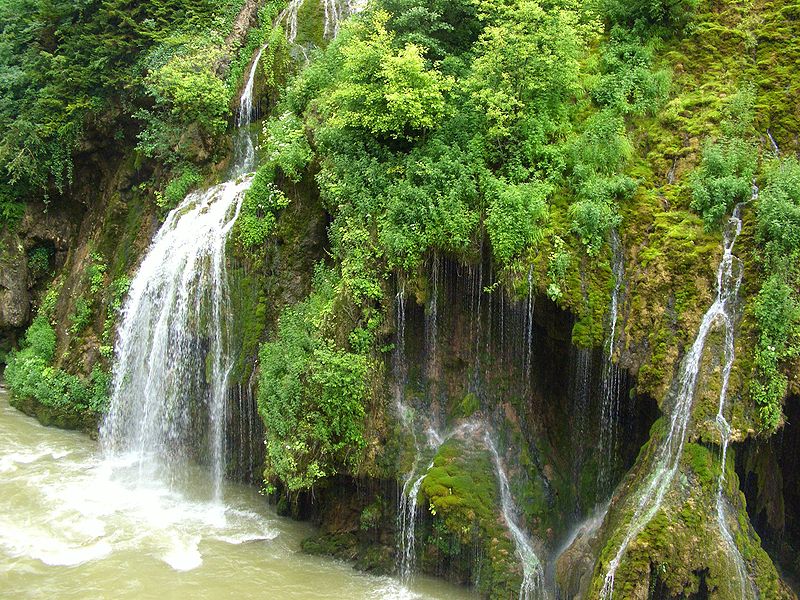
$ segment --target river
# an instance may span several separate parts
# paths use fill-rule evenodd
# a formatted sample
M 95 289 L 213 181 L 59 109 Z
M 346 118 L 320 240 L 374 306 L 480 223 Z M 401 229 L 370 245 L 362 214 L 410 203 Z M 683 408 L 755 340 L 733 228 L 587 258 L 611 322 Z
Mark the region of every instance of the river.
M 136 461 L 120 459 L 113 465 L 100 454 L 98 444 L 83 434 L 45 427 L 9 406 L 6 392 L 0 387 L 0 598 L 96 599 L 220 599 L 224 598 L 303 599 L 381 599 L 410 598 L 450 599 L 475 598 L 468 591 L 427 577 L 417 577 L 410 591 L 400 586 L 395 578 L 362 575 L 343 562 L 306 555 L 299 551 L 300 541 L 313 532 L 310 526 L 277 516 L 253 487 L 225 483 L 222 504 L 208 501 L 209 474 L 197 467 L 179 483 L 142 485 Z

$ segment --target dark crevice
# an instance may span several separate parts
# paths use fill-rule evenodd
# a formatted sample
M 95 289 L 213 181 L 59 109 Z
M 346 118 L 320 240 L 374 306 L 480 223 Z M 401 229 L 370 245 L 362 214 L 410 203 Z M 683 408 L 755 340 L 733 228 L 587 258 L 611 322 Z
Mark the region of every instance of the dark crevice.
M 777 434 L 768 438 L 750 438 L 740 446 L 736 454 L 736 467 L 741 487 L 746 499 L 748 515 L 753 526 L 760 537 L 764 548 L 776 564 L 784 580 L 797 594 L 800 589 L 800 397 L 790 395 L 785 405 L 786 424 Z

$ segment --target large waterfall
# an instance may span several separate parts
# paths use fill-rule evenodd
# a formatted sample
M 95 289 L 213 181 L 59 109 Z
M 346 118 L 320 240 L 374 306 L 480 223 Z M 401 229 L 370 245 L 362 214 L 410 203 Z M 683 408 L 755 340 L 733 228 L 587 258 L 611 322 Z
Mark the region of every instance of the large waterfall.
M 132 282 L 118 334 L 110 409 L 100 434 L 107 453 L 133 455 L 139 466 L 140 478 L 164 477 L 169 480 L 179 475 L 188 459 L 209 463 L 213 475 L 213 496 L 218 499 L 225 470 L 226 404 L 234 356 L 228 275 L 226 265 L 226 243 L 252 178 L 242 174 L 253 169 L 256 155 L 247 129 L 251 122 L 253 85 L 260 51 L 251 69 L 240 100 L 237 124 L 239 129 L 232 171 L 234 179 L 202 191 L 190 193 L 168 216 L 152 242 Z
M 733 249 L 741 229 L 740 206 L 736 206 L 724 232 L 723 255 L 717 270 L 716 283 L 716 298 L 703 317 L 696 337 L 689 351 L 681 362 L 676 391 L 673 401 L 668 433 L 656 452 L 654 466 L 646 483 L 639 492 L 635 507 L 625 535 L 616 554 L 608 565 L 600 597 L 604 600 L 610 600 L 613 596 L 615 576 L 629 545 L 638 534 L 642 532 L 661 507 L 664 498 L 678 472 L 689 425 L 703 353 L 708 335 L 716 327 L 723 327 L 730 344 L 726 352 L 726 363 L 723 373 L 723 386 L 720 403 L 720 413 L 722 413 L 733 356 L 732 352 L 734 315 L 741 279 L 741 266 L 738 259 L 733 255 Z M 723 448 L 727 448 L 727 435 L 723 435 Z M 723 526 L 723 537 L 728 534 L 727 527 Z

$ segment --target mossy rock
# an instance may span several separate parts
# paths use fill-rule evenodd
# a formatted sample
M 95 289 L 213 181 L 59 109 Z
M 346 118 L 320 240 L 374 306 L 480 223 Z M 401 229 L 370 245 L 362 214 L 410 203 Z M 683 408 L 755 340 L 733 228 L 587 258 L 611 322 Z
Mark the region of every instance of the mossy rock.
M 90 411 L 78 411 L 68 406 L 56 407 L 45 405 L 33 398 L 17 398 L 12 396 L 9 403 L 22 412 L 37 419 L 42 424 L 49 427 L 57 427 L 63 429 L 81 431 L 88 434 L 93 438 L 97 437 L 99 424 L 103 416 Z

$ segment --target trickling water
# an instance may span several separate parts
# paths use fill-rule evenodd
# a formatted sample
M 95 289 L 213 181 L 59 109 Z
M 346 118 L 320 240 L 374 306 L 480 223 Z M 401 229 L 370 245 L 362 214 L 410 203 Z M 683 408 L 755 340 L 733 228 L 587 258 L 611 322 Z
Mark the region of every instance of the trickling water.
M 587 422 L 587 414 L 589 413 L 592 393 L 592 382 L 593 358 L 591 349 L 585 348 L 577 348 L 573 346 L 571 352 L 570 360 L 571 366 L 570 397 L 572 401 L 572 422 L 574 426 L 572 430 L 573 448 L 573 477 L 575 482 L 579 482 L 581 474 L 585 464 L 586 457 L 592 453 L 593 449 L 587 447 L 586 443 L 588 439 Z M 581 506 L 581 499 L 580 494 L 576 494 L 576 513 L 581 514 L 586 507 Z
M 188 459 L 198 458 L 209 463 L 212 473 L 213 497 L 219 500 L 225 468 L 225 423 L 229 378 L 233 365 L 232 319 L 225 247 L 252 178 L 240 177 L 202 191 L 190 193 L 177 208 L 172 210 L 154 238 L 133 280 L 123 309 L 117 344 L 110 407 L 100 433 L 106 452 L 119 455 L 133 453 L 138 463 L 140 481 L 163 477 L 169 480 L 179 477 Z M 240 100 L 238 123 L 241 130 L 246 130 L 252 114 L 252 93 L 259 53 L 254 62 Z M 233 173 L 242 173 L 255 166 L 251 139 L 249 151 L 244 144 L 234 158 Z
M 405 428 L 412 436 L 414 447 L 414 458 L 411 469 L 407 473 L 400 493 L 397 517 L 397 528 L 399 555 L 400 560 L 398 570 L 402 585 L 407 586 L 412 579 L 415 563 L 415 528 L 418 490 L 425 475 L 415 478 L 420 459 L 420 445 L 414 425 L 413 410 L 405 403 L 405 390 L 407 383 L 407 366 L 405 356 L 405 346 L 406 302 L 404 285 L 400 284 L 395 300 L 396 338 L 392 361 L 395 402 L 399 417 Z
M 338 35 L 342 22 L 351 15 L 361 12 L 366 6 L 367 0 L 320 0 L 323 6 L 324 20 L 323 38 L 332 39 Z M 298 25 L 298 14 L 305 0 L 291 0 L 279 16 L 278 22 L 284 25 L 287 39 L 290 44 L 294 43 L 297 37 Z
M 536 600 L 545 598 L 544 573 L 541 563 L 536 554 L 530 541 L 517 523 L 516 518 L 517 510 L 512 497 L 507 476 L 496 448 L 488 432 L 484 436 L 484 441 L 492 456 L 500 489 L 502 514 L 514 541 L 517 554 L 521 562 L 523 570 L 523 578 L 519 596 L 520 600 Z
M 528 293 L 526 305 L 525 336 L 525 375 L 526 386 L 530 383 L 532 359 L 533 347 L 533 321 L 535 302 L 533 279 L 533 266 L 531 265 L 528 272 Z
M 425 320 L 425 347 L 428 364 L 428 375 L 433 379 L 436 375 L 438 325 L 440 274 L 440 260 L 438 254 L 434 253 L 432 260 L 431 275 L 432 289 Z
M 602 375 L 600 438 L 600 451 L 598 475 L 598 496 L 603 497 L 610 493 L 610 485 L 616 464 L 619 436 L 619 417 L 621 382 L 620 368 L 614 360 L 619 305 L 624 277 L 624 258 L 621 242 L 616 231 L 611 231 L 611 242 L 613 262 L 612 269 L 614 284 L 609 311 L 610 329 L 605 352 L 605 360 Z
M 420 458 L 420 451 L 417 447 L 414 466 L 407 476 L 402 489 L 397 519 L 398 519 L 399 573 L 401 585 L 405 587 L 409 586 L 414 578 L 416 562 L 416 523 L 419 491 L 428 473 L 434 466 L 434 460 L 430 461 L 425 469 L 418 475 L 416 471 Z M 428 445 L 427 454 L 435 456 L 439 448 L 447 441 L 456 436 L 473 434 L 480 428 L 480 424 L 474 421 L 468 421 L 442 435 L 431 426 L 427 430 Z
M 662 505 L 663 499 L 678 471 L 689 423 L 703 353 L 707 337 L 714 326 L 721 324 L 727 329 L 733 329 L 733 314 L 741 280 L 741 266 L 732 252 L 741 229 L 740 205 L 736 205 L 723 236 L 723 256 L 717 271 L 717 294 L 715 300 L 703 316 L 695 341 L 681 363 L 668 435 L 656 452 L 655 467 L 639 497 L 625 536 L 616 554 L 608 566 L 600 596 L 602 600 L 610 600 L 613 594 L 615 574 L 630 543 L 649 523 Z
M 412 581 L 416 564 L 416 558 L 415 537 L 418 497 L 421 486 L 427 474 L 434 465 L 432 460 L 425 470 L 415 479 L 414 468 L 407 478 L 402 489 L 401 504 L 398 514 L 400 521 L 399 533 L 401 537 L 400 542 L 400 564 L 399 571 L 400 581 L 403 586 L 408 586 Z
M 253 111 L 253 91 L 256 74 L 260 59 L 265 48 L 261 47 L 258 51 L 254 59 L 244 88 L 241 97 L 236 120 L 237 130 L 234 137 L 234 153 L 233 166 L 231 170 L 231 178 L 235 178 L 252 171 L 255 165 L 255 144 L 249 126 L 254 116 Z
M 724 315 L 725 334 L 724 339 L 722 381 L 715 424 L 720 435 L 721 457 L 721 466 L 716 499 L 716 517 L 719 529 L 729 555 L 734 564 L 741 599 L 745 600 L 754 596 L 755 591 L 748 577 L 747 569 L 742 556 L 734 541 L 726 515 L 727 504 L 724 491 L 727 451 L 731 430 L 730 425 L 724 415 L 730 376 L 735 358 L 735 335 L 736 301 L 743 274 L 743 268 L 740 260 L 731 254 L 732 248 L 726 248 L 726 254 L 722 260 L 726 270 L 718 272 L 718 288 L 722 286 L 722 278 L 733 282 L 730 310 Z M 741 230 L 742 224 L 739 214 L 742 205 L 737 205 L 727 226 L 736 230 L 736 236 Z M 754 186 L 753 199 L 757 196 L 758 190 Z
M 278 23 L 284 25 L 287 40 L 291 45 L 295 41 L 297 34 L 297 26 L 298 14 L 304 0 L 290 0 L 286 7 L 279 16 Z

